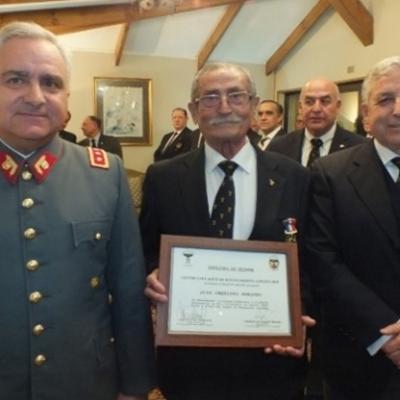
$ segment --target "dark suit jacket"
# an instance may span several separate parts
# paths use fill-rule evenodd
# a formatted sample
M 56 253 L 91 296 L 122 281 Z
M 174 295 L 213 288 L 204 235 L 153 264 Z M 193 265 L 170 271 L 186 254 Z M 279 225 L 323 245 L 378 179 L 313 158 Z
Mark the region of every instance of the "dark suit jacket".
M 250 128 L 247 134 L 251 143 L 254 145 L 258 145 L 258 143 L 261 139 L 261 136 L 255 131 L 251 129 Z M 273 140 L 278 137 L 281 136 L 286 135 L 286 132 L 281 128 L 274 137 Z
M 331 384 L 348 389 L 348 399 L 391 399 L 400 398 L 400 372 L 382 353 L 371 358 L 365 348 L 380 337 L 379 329 L 400 319 L 400 236 L 388 191 L 384 168 L 377 155 L 372 140 L 359 146 L 320 159 L 313 164 L 313 194 L 310 209 L 309 252 L 312 282 L 323 304 L 322 349 L 326 373 Z M 397 390 L 387 397 L 379 397 L 392 382 L 397 382 Z
M 199 128 L 196 128 L 192 133 L 191 150 L 194 150 L 203 146 L 204 142 L 204 138 L 201 133 Z M 200 136 L 201 134 L 201 138 Z
M 172 158 L 178 155 L 182 154 L 191 150 L 192 142 L 192 132 L 189 128 L 185 127 L 177 138 L 163 151 L 164 148 L 170 138 L 174 132 L 169 133 L 164 135 L 159 146 L 156 150 L 154 154 L 154 161 L 158 161 L 167 159 Z
M 304 140 L 304 130 L 290 132 L 289 134 L 274 138 L 268 146 L 266 150 L 277 152 L 296 160 L 301 163 L 303 142 Z M 340 150 L 359 144 L 365 141 L 366 139 L 359 135 L 357 135 L 346 130 L 337 125 L 333 140 L 330 148 L 329 153 L 333 153 Z
M 77 137 L 74 133 L 67 131 L 63 130 L 59 132 L 60 137 L 65 140 L 75 143 L 76 143 Z
M 98 147 L 110 153 L 116 154 L 117 155 L 122 159 L 123 159 L 122 150 L 121 146 L 117 138 L 116 138 L 112 136 L 101 134 L 98 143 Z M 77 143 L 81 145 L 84 146 L 89 146 L 90 144 L 90 140 L 86 138 Z
M 148 169 L 144 184 L 143 206 L 140 219 L 146 262 L 149 272 L 158 265 L 160 234 L 167 234 L 210 237 L 208 204 L 206 191 L 204 147 L 190 153 L 161 163 L 154 163 Z M 282 399 L 286 399 L 284 392 L 296 386 L 301 389 L 304 370 L 304 360 L 285 358 L 274 355 L 264 356 L 262 349 L 228 349 L 186 348 L 159 348 L 158 356 L 161 384 L 169 370 L 172 376 L 176 370 L 199 376 L 199 385 L 206 375 L 218 385 L 218 376 L 221 363 L 234 371 L 259 377 L 264 382 L 269 381 L 273 385 L 280 386 Z M 250 240 L 284 241 L 284 231 L 282 222 L 285 218 L 293 216 L 297 219 L 301 240 L 303 229 L 309 178 L 307 170 L 296 163 L 277 154 L 257 151 L 257 202 L 255 223 Z M 277 390 L 275 386 L 271 387 L 271 391 Z

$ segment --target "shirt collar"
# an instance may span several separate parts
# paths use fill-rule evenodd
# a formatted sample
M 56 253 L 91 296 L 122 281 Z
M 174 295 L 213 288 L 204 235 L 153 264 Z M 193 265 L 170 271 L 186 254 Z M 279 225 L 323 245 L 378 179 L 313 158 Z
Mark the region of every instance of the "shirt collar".
M 282 127 L 283 126 L 279 125 L 272 131 L 267 134 L 265 133 L 261 130 L 259 130 L 259 134 L 262 138 L 273 137 L 278 133 L 278 131 L 282 129 Z
M 307 140 L 307 141 L 311 141 L 311 139 L 318 138 L 322 140 L 323 144 L 332 140 L 333 140 L 335 132 L 337 127 L 337 123 L 335 122 L 329 130 L 324 134 L 318 137 L 316 137 L 309 132 L 307 128 L 305 128 L 305 136 Z
M 380 159 L 385 166 L 389 163 L 390 163 L 393 158 L 398 157 L 399 157 L 399 155 L 388 148 L 384 146 L 375 139 L 373 139 L 374 146 Z
M 246 143 L 240 150 L 231 160 L 237 163 L 240 169 L 249 174 L 252 173 L 252 167 L 254 164 L 250 161 L 256 157 L 255 150 L 246 136 Z M 222 155 L 211 147 L 205 141 L 204 145 L 205 149 L 205 169 L 207 174 L 211 173 L 217 168 L 219 163 L 226 160 Z

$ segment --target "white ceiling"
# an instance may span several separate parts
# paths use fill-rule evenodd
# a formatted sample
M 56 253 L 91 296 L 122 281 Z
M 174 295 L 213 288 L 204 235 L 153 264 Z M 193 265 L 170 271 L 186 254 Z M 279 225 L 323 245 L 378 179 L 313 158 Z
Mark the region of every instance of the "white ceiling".
M 268 59 L 319 0 L 251 0 L 246 2 L 222 38 L 209 60 L 259 64 L 264 64 Z M 133 23 L 130 29 L 124 53 L 142 55 L 196 59 L 199 52 L 207 40 L 228 6 L 215 7 L 138 21 Z M 62 35 L 61 39 L 65 46 L 73 50 L 78 50 L 100 52 L 114 52 L 115 47 L 121 26 L 111 26 L 77 33 Z M 348 29 L 344 22 L 343 29 Z M 111 0 L 107 3 L 116 3 Z

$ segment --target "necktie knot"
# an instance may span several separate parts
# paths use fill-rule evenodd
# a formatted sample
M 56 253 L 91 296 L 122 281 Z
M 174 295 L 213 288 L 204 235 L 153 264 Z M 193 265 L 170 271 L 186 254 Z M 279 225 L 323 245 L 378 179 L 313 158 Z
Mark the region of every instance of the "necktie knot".
M 91 139 L 91 147 L 97 148 L 95 147 L 97 147 L 95 139 Z
M 399 184 L 400 182 L 400 157 L 394 157 L 391 161 L 399 170 L 399 174 L 397 178 L 396 183 Z
M 400 157 L 395 157 L 391 160 L 392 162 L 392 163 L 398 167 L 400 170 Z
M 323 144 L 322 140 L 318 138 L 313 138 L 312 140 L 311 138 L 311 143 L 313 148 L 315 148 L 319 149 Z
M 318 138 L 314 138 L 310 140 L 312 146 L 307 163 L 307 167 L 311 166 L 311 165 L 316 159 L 320 157 L 320 148 L 323 144 L 322 140 Z
M 226 160 L 226 161 L 221 162 L 218 164 L 219 168 L 221 168 L 225 174 L 226 175 L 231 177 L 238 166 L 238 164 L 232 161 L 230 161 Z

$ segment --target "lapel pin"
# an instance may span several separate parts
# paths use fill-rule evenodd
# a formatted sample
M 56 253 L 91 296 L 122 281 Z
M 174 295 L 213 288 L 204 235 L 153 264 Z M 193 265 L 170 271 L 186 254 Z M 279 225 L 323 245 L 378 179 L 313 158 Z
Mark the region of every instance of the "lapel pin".
M 275 186 L 276 182 L 271 178 L 269 178 L 268 183 L 270 187 L 271 187 Z
M 339 147 L 340 148 L 344 148 L 346 146 L 344 144 L 340 144 Z

